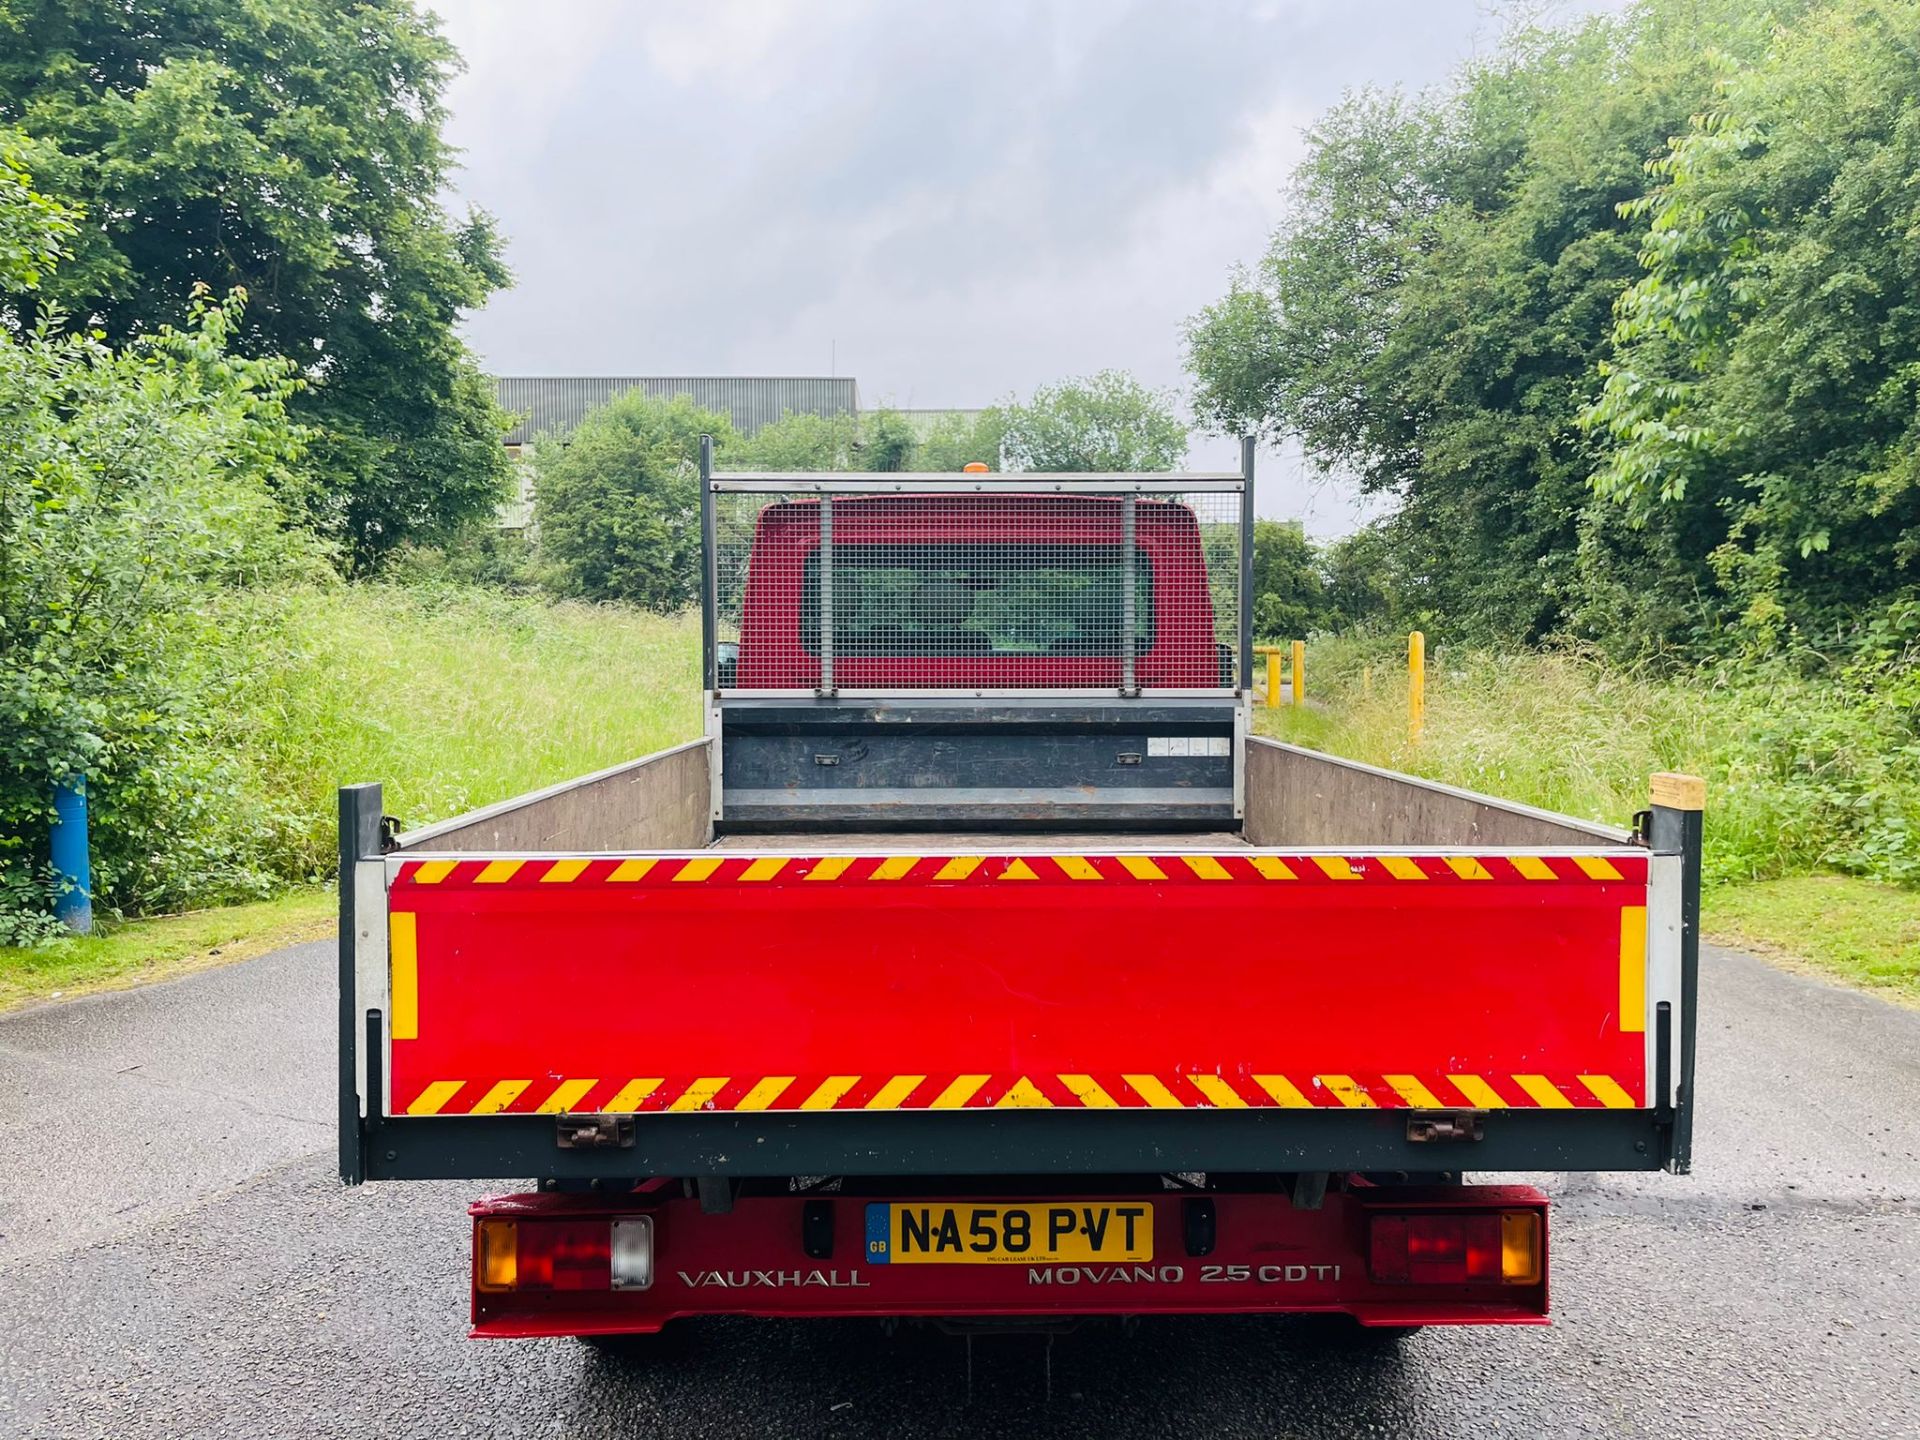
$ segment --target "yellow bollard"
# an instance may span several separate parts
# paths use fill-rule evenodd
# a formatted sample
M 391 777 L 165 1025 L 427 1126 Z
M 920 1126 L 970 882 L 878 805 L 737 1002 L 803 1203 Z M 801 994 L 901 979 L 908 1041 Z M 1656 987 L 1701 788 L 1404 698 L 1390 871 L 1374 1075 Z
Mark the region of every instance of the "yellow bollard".
M 1266 662 L 1266 707 L 1271 708 L 1277 707 L 1279 703 L 1280 671 L 1279 652 L 1277 648 L 1268 647 L 1264 651 Z
M 1304 704 L 1305 686 L 1305 643 L 1295 639 L 1291 644 L 1292 687 L 1291 701 L 1293 705 L 1298 706 Z
M 1409 688 L 1408 693 L 1409 737 L 1416 743 L 1420 740 L 1424 726 L 1425 642 L 1423 631 L 1410 632 L 1408 643 Z

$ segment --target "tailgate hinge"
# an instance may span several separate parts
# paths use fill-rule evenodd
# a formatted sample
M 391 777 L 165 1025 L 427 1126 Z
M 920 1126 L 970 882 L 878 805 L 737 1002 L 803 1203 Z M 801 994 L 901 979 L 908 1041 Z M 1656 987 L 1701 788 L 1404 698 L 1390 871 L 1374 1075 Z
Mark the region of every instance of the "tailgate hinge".
M 559 1149 L 599 1149 L 632 1148 L 635 1142 L 634 1118 L 630 1115 L 587 1115 L 563 1114 L 557 1118 L 556 1144 Z
M 1409 1116 L 1407 1124 L 1407 1138 L 1409 1142 L 1418 1143 L 1449 1141 L 1481 1141 L 1484 1137 L 1484 1123 L 1487 1112 L 1479 1110 L 1429 1111 Z

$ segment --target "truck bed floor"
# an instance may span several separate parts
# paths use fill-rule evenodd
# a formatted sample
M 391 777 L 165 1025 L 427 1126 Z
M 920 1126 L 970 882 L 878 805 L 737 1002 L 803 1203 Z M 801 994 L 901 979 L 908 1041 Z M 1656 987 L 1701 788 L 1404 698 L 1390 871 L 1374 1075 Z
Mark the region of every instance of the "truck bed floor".
M 1073 833 L 996 832 L 943 830 L 894 832 L 789 832 L 725 835 L 713 840 L 709 848 L 726 851 L 911 853 L 948 854 L 987 850 L 996 853 L 1132 853 L 1243 848 L 1247 843 L 1240 833 L 1223 831 L 1160 833 L 1109 832 Z

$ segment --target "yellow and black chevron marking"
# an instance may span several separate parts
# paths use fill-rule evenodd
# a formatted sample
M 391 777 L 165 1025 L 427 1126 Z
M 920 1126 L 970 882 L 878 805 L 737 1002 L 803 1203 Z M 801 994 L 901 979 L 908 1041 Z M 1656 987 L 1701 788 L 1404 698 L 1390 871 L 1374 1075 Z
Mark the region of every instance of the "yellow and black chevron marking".
M 538 887 L 558 885 L 649 886 L 689 884 L 837 883 L 859 885 L 896 883 L 967 884 L 1034 881 L 1196 883 L 1231 881 L 1322 883 L 1363 882 L 1645 882 L 1647 861 L 1642 856 L 1292 855 L 1246 851 L 1217 854 L 758 856 L 715 854 L 623 858 L 500 859 L 408 861 L 402 866 L 396 884 L 401 888 Z
M 1247 1075 L 1118 1073 L 1021 1075 L 868 1075 L 445 1079 L 427 1083 L 405 1101 L 404 1112 L 413 1116 L 584 1113 L 798 1112 L 1058 1108 L 1066 1109 L 1269 1108 L 1375 1109 L 1634 1108 L 1641 1103 L 1614 1077 L 1602 1074 L 1391 1074 Z

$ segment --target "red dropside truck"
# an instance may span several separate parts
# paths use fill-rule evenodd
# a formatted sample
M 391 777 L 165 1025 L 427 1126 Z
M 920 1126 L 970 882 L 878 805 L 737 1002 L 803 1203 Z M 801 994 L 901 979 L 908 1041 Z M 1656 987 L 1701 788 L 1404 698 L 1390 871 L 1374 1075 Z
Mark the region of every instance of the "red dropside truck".
M 1504 1173 L 1688 1168 L 1702 802 L 1698 781 L 1655 776 L 1651 808 L 1615 830 L 1251 736 L 1251 446 L 1238 474 L 717 475 L 708 448 L 700 485 L 706 735 L 676 748 L 444 822 L 397 834 L 374 784 L 341 792 L 340 1162 L 345 1181 L 469 1178 L 524 1186 L 471 1205 L 473 1334 L 486 1337 L 638 1335 L 693 1315 L 918 1317 L 957 1327 L 1176 1313 L 1303 1312 L 1385 1337 L 1430 1324 L 1545 1322 L 1550 1258 L 1547 1196 Z

